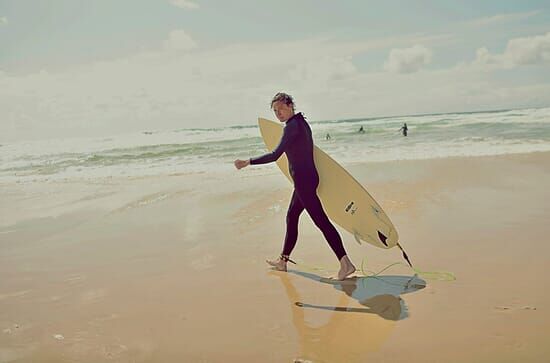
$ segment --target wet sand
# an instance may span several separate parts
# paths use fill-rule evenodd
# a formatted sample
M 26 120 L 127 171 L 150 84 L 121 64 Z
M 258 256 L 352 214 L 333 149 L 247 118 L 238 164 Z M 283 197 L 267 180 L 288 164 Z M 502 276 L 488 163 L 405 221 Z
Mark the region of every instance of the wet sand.
M 263 260 L 278 255 L 284 235 L 284 218 L 292 188 L 273 165 L 271 169 L 247 169 L 228 174 L 185 174 L 157 177 L 0 185 L 0 362 L 303 362 L 541 362 L 550 355 L 550 297 L 545 276 L 549 253 L 550 217 L 550 152 L 503 156 L 355 164 L 346 166 L 388 212 L 400 234 L 400 239 L 418 270 L 452 272 L 456 281 L 439 281 L 398 264 L 375 278 L 361 276 L 339 284 L 321 279 L 337 272 L 337 260 L 307 215 L 301 217 L 299 242 L 292 256 L 299 264 L 286 273 L 270 271 Z M 340 229 L 349 254 L 355 263 L 375 272 L 401 259 L 400 251 L 358 245 L 350 235 Z

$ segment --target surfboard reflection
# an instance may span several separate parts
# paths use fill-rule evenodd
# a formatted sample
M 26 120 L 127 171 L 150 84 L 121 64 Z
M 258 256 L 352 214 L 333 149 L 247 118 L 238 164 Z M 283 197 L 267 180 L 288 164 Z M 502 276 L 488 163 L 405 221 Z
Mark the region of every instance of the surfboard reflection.
M 292 270 L 287 273 L 272 272 L 273 276 L 278 276 L 284 287 L 290 303 L 293 324 L 298 334 L 300 349 L 300 359 L 324 362 L 342 361 L 351 362 L 364 362 L 369 353 L 379 350 L 383 343 L 388 339 L 396 321 L 404 319 L 408 316 L 408 311 L 404 302 L 400 295 L 416 291 L 426 286 L 425 281 L 415 276 L 396 276 L 360 277 L 339 281 L 326 279 L 311 273 Z M 311 304 L 303 301 L 293 283 L 291 275 L 295 275 L 316 281 L 322 284 L 332 285 L 336 289 L 343 292 L 335 306 Z M 305 314 L 306 309 L 314 309 L 320 312 L 324 310 L 332 312 L 324 325 L 314 327 L 306 323 Z M 354 300 L 359 303 L 360 307 L 349 306 Z
M 339 311 L 370 313 L 379 315 L 381 317 L 388 320 L 400 320 L 408 317 L 408 311 L 404 302 L 400 295 L 416 291 L 425 287 L 427 282 L 415 276 L 401 276 L 393 275 L 362 277 L 354 277 L 341 281 L 324 278 L 314 274 L 300 271 L 292 271 L 294 274 L 327 284 L 332 285 L 336 288 L 355 300 L 366 308 L 357 308 L 325 306 L 314 305 L 297 302 L 298 306 L 309 308 L 315 308 Z

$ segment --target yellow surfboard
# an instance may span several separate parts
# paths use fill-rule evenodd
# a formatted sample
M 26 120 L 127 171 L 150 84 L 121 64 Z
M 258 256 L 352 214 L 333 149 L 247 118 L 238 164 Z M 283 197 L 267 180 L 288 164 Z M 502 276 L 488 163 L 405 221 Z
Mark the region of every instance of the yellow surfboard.
M 364 241 L 378 247 L 387 249 L 396 246 L 398 242 L 398 235 L 397 231 L 388 217 L 381 207 L 359 182 L 352 177 L 347 171 L 328 155 L 315 145 L 314 150 L 314 160 L 320 179 L 317 193 L 328 216 L 332 221 L 354 235 L 358 243 Z M 258 121 L 261 134 L 269 151 L 273 150 L 278 144 L 282 136 L 283 128 L 281 124 L 260 117 Z M 277 164 L 286 177 L 292 182 L 289 171 L 287 158 L 285 153 L 277 160 Z

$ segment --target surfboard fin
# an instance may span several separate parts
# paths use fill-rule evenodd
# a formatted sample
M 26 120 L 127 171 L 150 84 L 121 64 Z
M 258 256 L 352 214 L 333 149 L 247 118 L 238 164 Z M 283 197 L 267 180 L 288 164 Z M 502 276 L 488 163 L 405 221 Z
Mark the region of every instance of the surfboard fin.
M 402 247 L 398 242 L 397 245 L 402 252 L 404 258 L 407 262 L 412 269 L 413 267 L 413 266 L 408 257 L 406 253 Z
M 388 246 L 387 241 L 386 243 L 387 238 L 384 234 L 379 231 L 378 232 L 377 230 L 379 239 L 387 248 Z

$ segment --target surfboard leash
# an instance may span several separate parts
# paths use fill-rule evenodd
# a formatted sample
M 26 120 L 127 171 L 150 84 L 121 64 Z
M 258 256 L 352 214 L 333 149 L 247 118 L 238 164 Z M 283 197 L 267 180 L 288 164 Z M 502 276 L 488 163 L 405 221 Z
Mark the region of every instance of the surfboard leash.
M 398 242 L 397 245 L 402 252 L 402 254 L 405 260 L 406 260 L 410 267 L 414 269 L 413 265 L 412 264 L 409 259 L 408 255 L 407 254 L 403 248 Z
M 415 276 L 418 275 L 428 279 L 444 281 L 453 281 L 457 278 L 450 272 L 423 271 L 414 267 L 413 266 L 404 248 L 399 243 L 395 243 L 402 252 L 403 257 L 406 261 L 411 269 L 415 272 Z M 408 266 L 401 262 L 396 262 L 388 265 L 377 272 L 366 269 L 366 257 L 364 257 L 361 262 L 360 270 L 364 276 L 377 278 L 381 273 L 396 265 Z M 287 255 L 281 255 L 280 258 L 287 262 L 290 262 L 303 268 L 318 272 L 325 272 L 330 271 L 330 269 L 322 268 L 305 264 L 302 262 L 298 263 L 289 258 Z
M 389 264 L 378 271 L 373 271 L 367 268 L 366 263 L 367 258 L 365 256 L 361 261 L 359 271 L 366 277 L 379 278 L 382 273 L 395 266 L 400 265 L 410 267 L 414 272 L 416 276 L 420 276 L 426 279 L 442 281 L 454 281 L 456 278 L 453 273 L 440 271 L 423 271 L 417 268 L 414 268 L 402 262 L 396 262 Z M 337 270 L 327 267 L 309 265 L 301 261 L 297 262 L 293 262 L 301 269 L 308 270 L 312 272 L 321 273 L 331 273 Z
M 453 273 L 449 272 L 439 271 L 423 271 L 417 268 L 411 267 L 415 274 L 415 276 L 420 276 L 426 279 L 432 280 L 445 281 L 455 281 L 456 279 Z M 366 257 L 364 257 L 361 262 L 360 269 L 361 272 L 364 276 L 377 278 L 383 272 L 389 269 L 394 266 L 400 265 L 410 267 L 403 263 L 399 262 L 392 263 L 383 268 L 377 272 L 370 270 L 366 268 Z

